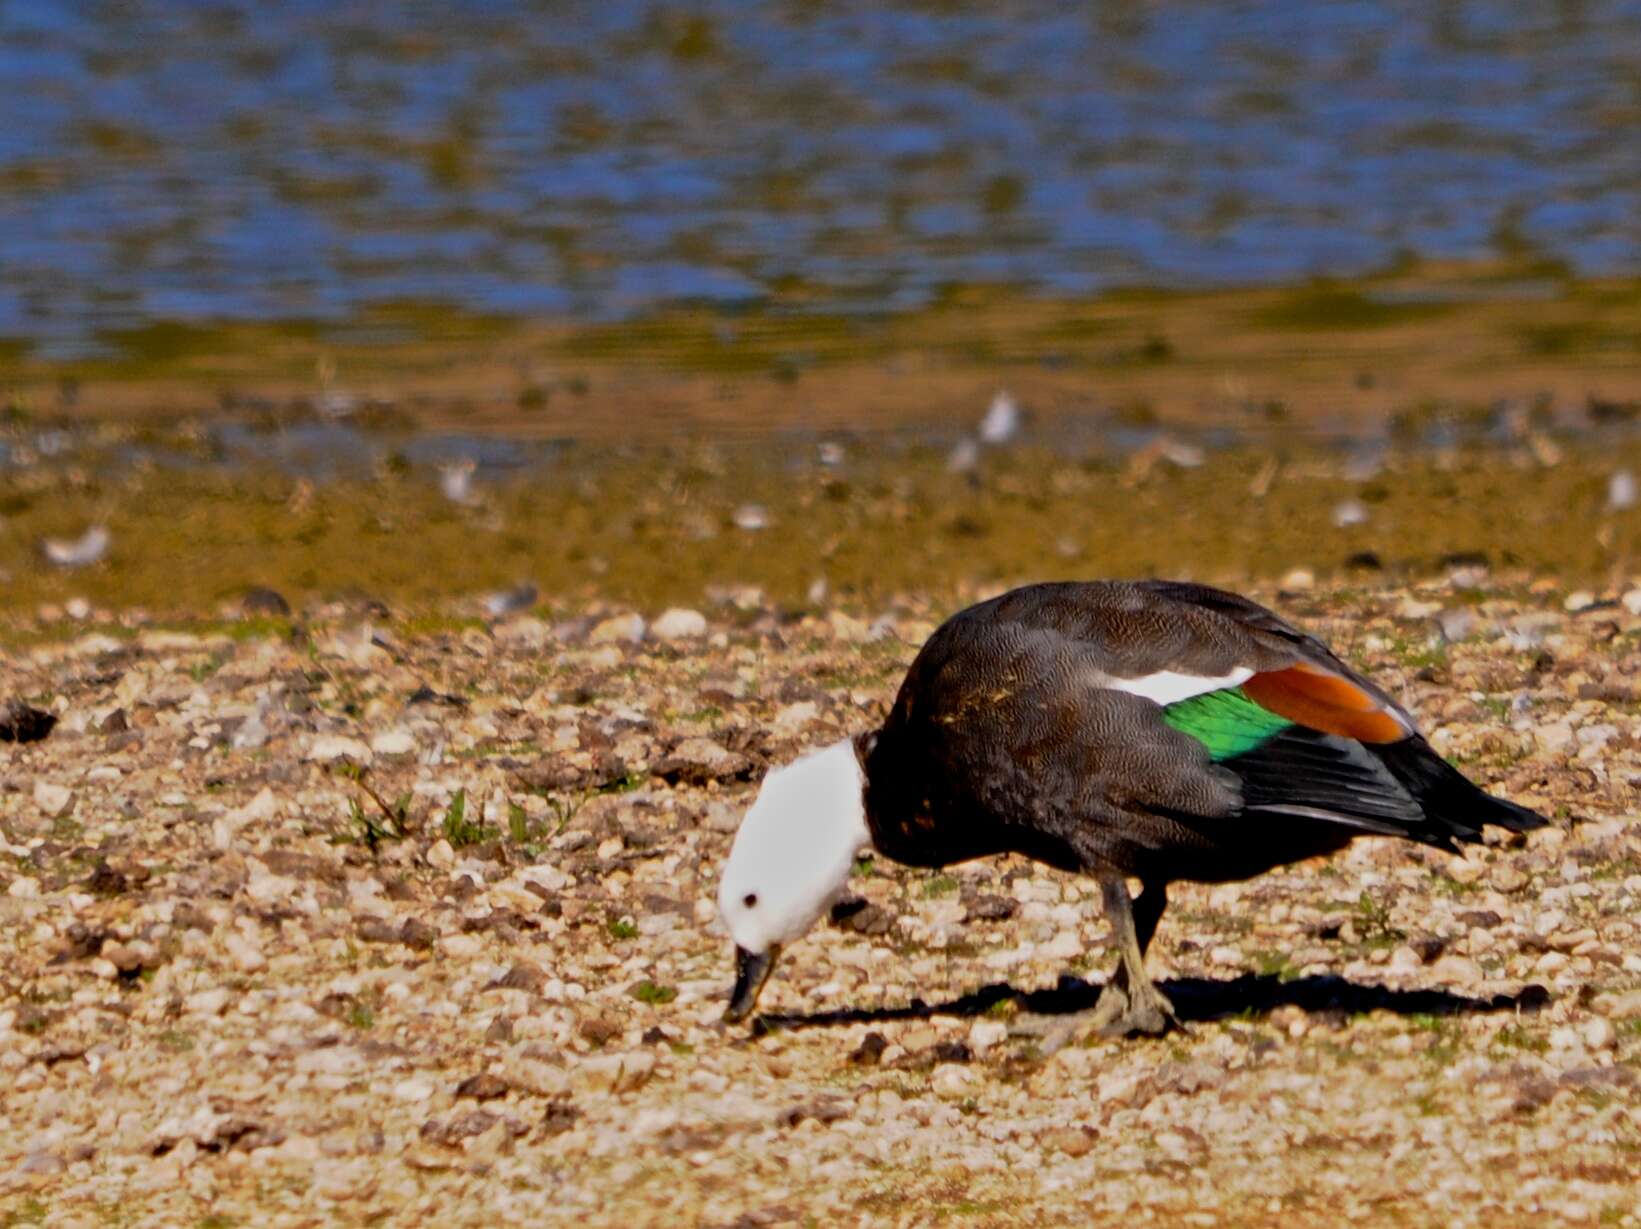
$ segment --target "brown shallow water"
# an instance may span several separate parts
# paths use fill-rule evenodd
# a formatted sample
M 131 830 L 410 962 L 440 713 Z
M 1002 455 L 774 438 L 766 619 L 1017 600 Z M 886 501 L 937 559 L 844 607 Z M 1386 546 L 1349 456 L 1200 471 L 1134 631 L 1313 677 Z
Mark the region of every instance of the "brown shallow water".
M 792 612 L 826 599 L 867 606 L 904 594 L 934 594 L 1049 577 L 1167 575 L 1225 581 L 1280 580 L 1293 570 L 1365 583 L 1479 566 L 1599 588 L 1621 586 L 1641 563 L 1641 510 L 1609 504 L 1614 473 L 1641 472 L 1641 441 L 1627 438 L 1580 444 L 1528 433 L 1518 444 L 1443 451 L 1393 449 L 1364 471 L 1349 452 L 1294 446 L 1164 453 L 1157 445 L 1125 456 L 1069 457 L 1037 446 L 987 451 L 973 474 L 949 472 L 946 450 L 914 444 L 876 455 L 867 441 L 848 444 L 838 465 L 821 464 L 813 447 L 714 447 L 620 454 L 576 447 L 524 474 L 475 482 L 468 505 L 447 501 L 431 472 L 383 466 L 379 474 L 317 481 L 264 469 L 141 467 L 103 472 L 71 461 L 0 472 L 0 606 L 15 620 L 60 619 L 65 602 L 82 598 L 102 620 L 131 607 L 171 616 L 212 617 L 254 586 L 273 587 L 298 604 L 326 598 L 375 599 L 402 613 L 441 609 L 528 581 L 546 610 L 603 599 L 654 613 L 671 604 L 695 605 L 749 585 Z M 90 567 L 56 568 L 39 554 L 41 538 L 74 538 L 94 524 L 108 527 L 112 545 Z
M 1361 434 L 1436 412 L 1481 415 L 1500 402 L 1580 409 L 1592 403 L 1634 413 L 1641 404 L 1641 281 L 1579 277 L 1529 252 L 1508 260 L 1448 266 L 1414 262 L 1364 278 L 1223 291 L 1121 290 L 1084 298 L 1038 297 L 1005 288 L 950 286 L 929 306 L 885 316 L 839 314 L 797 289 L 760 307 L 734 312 L 681 308 L 605 324 L 478 315 L 416 302 L 377 306 L 339 325 L 152 323 L 118 333 L 97 356 L 60 360 L 0 345 L 0 398 L 41 423 L 170 422 L 191 415 L 256 417 L 317 407 L 383 424 L 517 438 L 569 438 L 610 443 L 667 442 L 698 434 L 757 438 L 788 431 L 967 427 L 999 386 L 1008 386 L 1043 426 L 1114 414 L 1129 422 L 1208 426 L 1232 433 L 1302 433 L 1342 425 Z

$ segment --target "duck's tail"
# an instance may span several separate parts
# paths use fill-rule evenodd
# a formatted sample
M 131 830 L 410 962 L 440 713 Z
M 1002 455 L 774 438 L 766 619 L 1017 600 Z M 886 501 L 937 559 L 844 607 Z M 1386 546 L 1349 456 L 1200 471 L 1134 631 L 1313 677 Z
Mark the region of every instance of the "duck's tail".
M 1380 761 L 1403 788 L 1418 801 L 1427 819 L 1445 828 L 1453 839 L 1474 844 L 1481 841 L 1481 828 L 1490 825 L 1521 833 L 1547 826 L 1548 820 L 1534 811 L 1484 792 L 1439 756 L 1423 738 L 1416 736 L 1393 743 L 1364 745 Z
M 1547 821 L 1528 809 L 1488 795 L 1448 764 L 1417 734 L 1393 743 L 1365 743 L 1292 725 L 1252 749 L 1222 761 L 1240 779 L 1245 813 L 1276 815 L 1321 821 L 1367 833 L 1398 836 L 1457 853 L 1457 843 L 1480 843 L 1484 826 L 1493 825 L 1520 832 L 1545 826 Z

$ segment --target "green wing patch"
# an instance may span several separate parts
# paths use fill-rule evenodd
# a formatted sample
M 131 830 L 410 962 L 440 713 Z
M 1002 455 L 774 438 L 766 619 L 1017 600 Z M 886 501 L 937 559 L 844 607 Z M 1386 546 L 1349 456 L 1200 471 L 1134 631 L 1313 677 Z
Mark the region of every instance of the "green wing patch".
M 1166 706 L 1163 710 L 1163 720 L 1172 727 L 1196 739 L 1207 747 L 1212 761 L 1224 761 L 1251 750 L 1292 725 L 1291 721 L 1267 710 L 1248 697 L 1239 686 L 1203 694 Z

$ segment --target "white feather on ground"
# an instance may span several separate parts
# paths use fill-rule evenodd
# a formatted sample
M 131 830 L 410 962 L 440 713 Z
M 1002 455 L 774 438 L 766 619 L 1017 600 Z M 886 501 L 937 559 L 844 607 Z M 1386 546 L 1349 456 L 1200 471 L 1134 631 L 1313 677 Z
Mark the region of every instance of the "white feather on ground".
M 40 546 L 45 558 L 54 565 L 67 568 L 88 566 L 97 562 L 105 555 L 111 542 L 111 535 L 105 526 L 91 526 L 77 540 L 43 539 Z

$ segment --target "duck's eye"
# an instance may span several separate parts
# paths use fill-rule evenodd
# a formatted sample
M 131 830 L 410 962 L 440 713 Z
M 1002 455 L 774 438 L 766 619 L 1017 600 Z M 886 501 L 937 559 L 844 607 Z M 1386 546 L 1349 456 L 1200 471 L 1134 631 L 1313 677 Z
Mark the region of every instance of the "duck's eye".
M 758 903 L 758 895 L 755 893 L 747 893 L 743 899 L 743 905 L 747 908 L 754 908 Z

